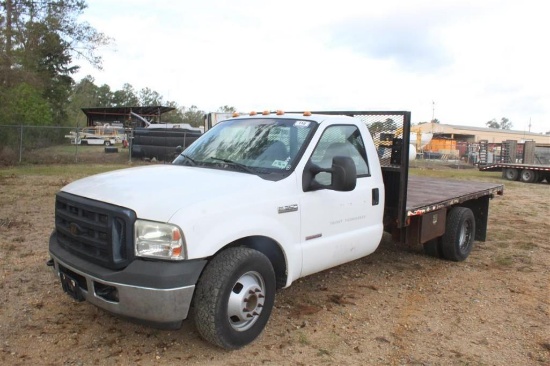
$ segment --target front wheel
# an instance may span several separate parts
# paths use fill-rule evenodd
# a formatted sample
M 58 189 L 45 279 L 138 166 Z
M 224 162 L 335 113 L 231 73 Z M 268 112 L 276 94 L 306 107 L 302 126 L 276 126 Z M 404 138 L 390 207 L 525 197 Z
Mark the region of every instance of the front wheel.
M 505 168 L 503 172 L 503 176 L 508 180 L 515 181 L 519 179 L 519 175 L 520 175 L 518 170 L 513 168 Z
M 202 337 L 206 340 L 225 349 L 236 349 L 244 346 L 255 340 L 263 330 L 270 316 L 274 302 L 276 281 L 274 271 L 270 261 L 266 256 L 255 250 L 242 247 L 237 247 L 224 250 L 214 257 L 208 265 L 198 282 L 195 297 L 193 315 L 197 329 Z
M 105 146 L 110 146 L 111 145 L 110 141 L 105 141 Z
M 463 207 L 455 207 L 450 210 L 447 220 L 445 232 L 441 241 L 441 250 L 443 258 L 453 261 L 463 261 L 468 257 L 472 249 L 475 236 L 475 218 L 473 212 L 469 208 Z

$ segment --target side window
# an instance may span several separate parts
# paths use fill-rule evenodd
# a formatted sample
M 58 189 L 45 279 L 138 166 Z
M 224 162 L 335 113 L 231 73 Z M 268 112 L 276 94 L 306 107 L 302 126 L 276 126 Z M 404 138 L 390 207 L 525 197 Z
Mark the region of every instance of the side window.
M 356 126 L 342 125 L 328 127 L 324 132 L 311 157 L 311 161 L 315 164 L 323 168 L 331 168 L 333 157 L 338 156 L 345 156 L 353 158 L 356 168 L 358 177 L 370 175 L 366 155 L 365 146 L 360 133 Z M 330 184 L 331 174 L 322 172 L 318 174 L 315 179 L 320 183 L 325 184 Z

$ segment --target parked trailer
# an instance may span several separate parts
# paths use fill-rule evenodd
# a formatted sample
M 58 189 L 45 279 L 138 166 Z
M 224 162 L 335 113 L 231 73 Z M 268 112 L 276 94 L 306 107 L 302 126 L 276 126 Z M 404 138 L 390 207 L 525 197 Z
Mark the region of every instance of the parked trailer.
M 513 181 L 518 181 L 529 183 L 544 182 L 542 181 L 550 182 L 550 166 L 546 165 L 526 164 L 498 163 L 479 167 L 479 170 L 484 171 L 502 171 L 502 178 Z
M 490 162 L 480 157 L 487 156 L 480 153 L 479 171 L 502 171 L 502 177 L 507 180 L 516 181 L 518 180 L 527 183 L 533 183 L 545 181 L 550 182 L 550 146 L 542 144 L 538 144 L 534 141 L 526 141 L 520 145 L 515 140 L 502 141 L 500 148 L 500 161 Z M 480 152 L 486 150 L 482 147 L 486 145 L 487 141 L 480 141 Z

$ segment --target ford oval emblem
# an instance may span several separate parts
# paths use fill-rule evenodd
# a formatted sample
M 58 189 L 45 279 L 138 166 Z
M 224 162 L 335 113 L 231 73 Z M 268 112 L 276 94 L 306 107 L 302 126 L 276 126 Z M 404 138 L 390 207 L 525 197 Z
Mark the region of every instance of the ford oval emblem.
M 78 236 L 80 234 L 80 230 L 79 226 L 75 223 L 70 223 L 69 225 L 69 229 L 70 233 L 74 236 Z

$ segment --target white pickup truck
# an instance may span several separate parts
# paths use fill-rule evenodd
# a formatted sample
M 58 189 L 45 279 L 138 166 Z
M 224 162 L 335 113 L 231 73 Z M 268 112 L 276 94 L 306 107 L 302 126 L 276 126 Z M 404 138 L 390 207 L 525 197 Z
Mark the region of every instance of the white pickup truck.
M 49 241 L 50 265 L 59 277 L 64 291 L 79 301 L 85 300 L 112 313 L 157 326 L 177 328 L 190 315 L 203 338 L 225 349 L 236 349 L 250 343 L 261 333 L 269 319 L 277 289 L 290 286 L 297 279 L 368 255 L 375 251 L 385 230 L 405 245 L 424 245 L 427 252 L 454 261 L 464 260 L 470 253 L 474 240 L 485 240 L 489 199 L 504 192 L 501 185 L 408 177 L 408 156 L 410 112 L 339 112 L 287 114 L 279 111 L 239 116 L 219 123 L 191 145 L 170 165 L 141 166 L 97 175 L 76 181 L 62 188 L 56 197 L 55 229 Z M 378 133 L 370 134 L 367 125 L 390 119 L 397 132 L 392 141 L 378 141 Z

